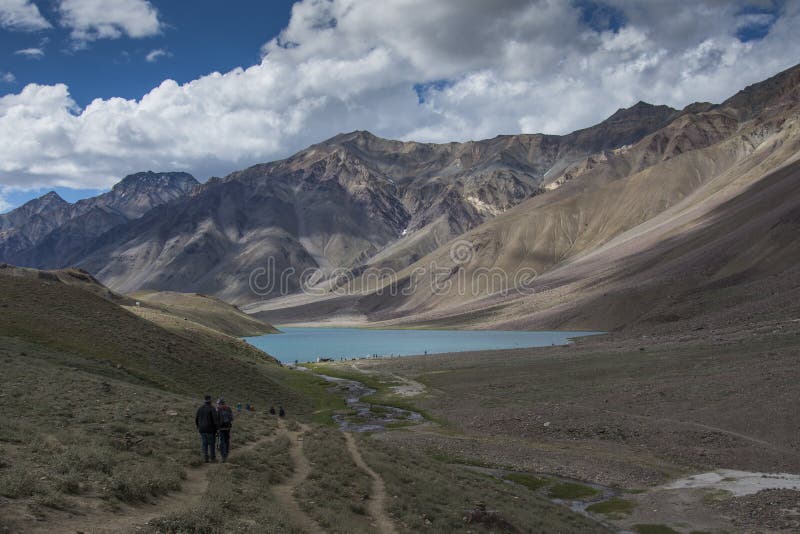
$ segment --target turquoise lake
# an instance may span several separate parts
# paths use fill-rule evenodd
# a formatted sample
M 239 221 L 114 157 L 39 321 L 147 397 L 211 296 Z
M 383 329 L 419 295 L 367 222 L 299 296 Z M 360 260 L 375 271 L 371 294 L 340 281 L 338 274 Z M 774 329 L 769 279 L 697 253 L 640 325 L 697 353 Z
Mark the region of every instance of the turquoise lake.
M 402 356 L 456 352 L 533 347 L 568 344 L 570 338 L 596 334 L 601 332 L 517 331 L 465 331 L 443 330 L 381 330 L 350 328 L 325 328 L 281 327 L 283 333 L 243 338 L 249 343 L 267 352 L 284 363 L 315 361 L 317 357 L 340 359 L 366 357 L 374 355 L 385 356 Z

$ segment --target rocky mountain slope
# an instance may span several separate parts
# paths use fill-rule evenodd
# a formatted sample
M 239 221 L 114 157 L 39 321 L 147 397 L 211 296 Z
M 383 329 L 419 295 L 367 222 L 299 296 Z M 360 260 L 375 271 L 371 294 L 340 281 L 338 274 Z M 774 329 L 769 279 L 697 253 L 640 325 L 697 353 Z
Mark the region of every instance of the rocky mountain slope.
M 0 261 L 34 267 L 61 267 L 74 264 L 76 255 L 93 240 L 113 227 L 138 218 L 155 207 L 188 195 L 199 183 L 189 174 L 180 172 L 158 173 L 149 171 L 129 175 L 113 187 L 109 192 L 71 204 L 62 199 L 56 192 L 50 192 L 6 214 L 0 214 Z
M 443 246 L 399 272 L 394 293 L 381 283 L 368 284 L 363 278 L 348 281 L 351 291 L 335 291 L 321 298 L 295 297 L 254 305 L 249 310 L 283 321 L 333 314 L 365 319 L 479 327 L 615 329 L 646 321 L 683 320 L 711 312 L 725 314 L 732 299 L 739 303 L 756 300 L 756 287 L 775 285 L 777 275 L 794 281 L 793 263 L 800 255 L 789 230 L 800 203 L 798 161 L 800 154 L 800 68 L 795 67 L 762 83 L 751 86 L 720 105 L 692 105 L 665 126 L 629 146 L 599 153 L 567 166 L 549 183 L 549 191 L 526 201 Z M 434 291 L 443 283 L 452 284 L 452 291 Z M 466 290 L 457 290 L 460 280 L 467 280 Z
M 280 161 L 256 165 L 167 197 L 139 195 L 140 212 L 111 209 L 96 201 L 77 218 L 59 213 L 67 208 L 55 198 L 42 198 L 4 217 L 3 233 L 30 235 L 38 244 L 3 259 L 57 268 L 76 263 L 118 291 L 148 289 L 206 293 L 241 305 L 273 322 L 345 317 L 361 320 L 471 326 L 617 328 L 647 319 L 654 302 L 682 291 L 687 295 L 718 275 L 759 281 L 764 267 L 757 262 L 747 267 L 741 255 L 750 250 L 767 251 L 784 214 L 776 208 L 758 212 L 743 208 L 756 190 L 783 175 L 780 187 L 768 188 L 773 207 L 794 201 L 789 191 L 800 138 L 797 125 L 800 66 L 743 90 L 721 104 L 697 103 L 680 110 L 641 103 L 622 109 L 598 125 L 563 136 L 524 134 L 463 143 L 434 144 L 386 140 L 362 131 L 337 136 Z M 794 257 L 793 244 L 781 242 L 789 258 Z M 456 285 L 454 291 L 440 291 L 441 282 Z M 737 259 L 733 264 L 718 260 L 721 253 Z M 314 289 L 313 294 L 300 293 L 301 283 Z M 391 269 L 399 274 L 388 279 L 381 275 Z M 727 243 L 724 249 L 713 248 L 719 239 Z M 667 257 L 673 270 L 661 270 Z
M 53 230 L 68 221 L 72 216 L 70 204 L 65 201 L 56 192 L 50 192 L 40 197 L 30 201 L 18 208 L 6 214 L 0 214 L 0 257 L 11 259 L 14 254 L 30 248 L 40 241 Z
M 5 260 L 29 265 L 61 267 L 75 263 L 98 275 L 101 280 L 118 290 L 161 289 L 212 294 L 231 302 L 245 303 L 298 289 L 304 273 L 314 272 L 312 281 L 325 285 L 337 269 L 360 269 L 373 263 L 402 268 L 459 235 L 538 194 L 561 169 L 593 153 L 631 143 L 666 124 L 681 112 L 667 107 L 639 103 L 621 110 L 599 125 L 564 136 L 532 135 L 501 136 L 489 140 L 463 143 L 431 144 L 385 140 L 366 132 L 342 134 L 280 161 L 254 166 L 221 179 L 212 179 L 167 207 L 156 207 L 137 219 L 120 224 L 98 222 L 95 226 L 106 230 L 71 244 L 69 227 L 50 236 L 44 245 Z M 107 211 L 85 216 L 108 217 Z M 251 284 L 252 274 L 265 274 Z M 281 281 L 279 273 L 292 273 Z

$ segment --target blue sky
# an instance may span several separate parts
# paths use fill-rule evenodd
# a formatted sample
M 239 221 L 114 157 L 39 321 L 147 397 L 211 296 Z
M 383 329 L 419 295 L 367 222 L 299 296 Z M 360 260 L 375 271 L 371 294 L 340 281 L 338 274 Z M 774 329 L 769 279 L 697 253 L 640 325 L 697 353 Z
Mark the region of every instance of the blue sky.
M 365 129 L 383 137 L 435 142 L 458 141 L 524 132 L 564 133 L 599 122 L 619 109 L 641 100 L 680 108 L 694 101 L 719 102 L 739 89 L 794 65 L 800 57 L 800 3 L 777 0 L 674 0 L 666 3 L 631 0 L 512 1 L 412 0 L 305 0 L 299 2 L 264 0 L 0 0 L 0 213 L 53 189 L 71 202 L 109 188 L 125 175 L 144 170 L 190 172 L 201 180 L 282 157 L 341 132 Z
M 225 72 L 237 67 L 257 64 L 260 60 L 260 47 L 288 24 L 293 0 L 238 0 L 231 2 L 216 0 L 193 0 L 189 2 L 156 0 L 151 2 L 158 10 L 163 26 L 158 34 L 140 39 L 122 38 L 97 40 L 84 46 L 76 46 L 69 29 L 58 24 L 59 16 L 58 5 L 53 2 L 36 2 L 42 15 L 53 27 L 32 32 L 0 30 L 0 72 L 13 74 L 14 80 L 0 84 L 0 95 L 15 93 L 29 83 L 46 84 L 66 83 L 77 106 L 84 107 L 96 98 L 122 97 L 128 99 L 138 99 L 166 79 L 173 79 L 182 84 L 214 71 Z M 5 205 L 8 209 L 55 189 L 65 200 L 72 202 L 98 194 L 108 188 L 77 188 L 48 186 L 25 190 L 10 190 L 4 196 L 0 208 Z M 41 50 L 41 55 L 17 53 L 24 50 Z
M 0 70 L 13 73 L 16 81 L 0 85 L 0 95 L 17 92 L 28 83 L 50 84 L 66 83 L 74 100 L 81 108 L 96 98 L 140 98 L 163 80 L 169 78 L 184 83 L 213 71 L 225 72 L 238 66 L 248 66 L 260 62 L 260 47 L 285 27 L 289 20 L 292 2 L 288 0 L 237 0 L 230 2 L 215 0 L 193 0 L 189 2 L 156 0 L 151 2 L 158 10 L 164 27 L 157 35 L 141 38 L 98 39 L 77 50 L 68 29 L 58 25 L 59 14 L 54 2 L 36 2 L 42 14 L 54 27 L 33 32 L 0 30 L 0 52 L 2 56 Z M 28 49 L 42 49 L 44 56 L 31 58 L 14 52 Z M 162 49 L 164 53 L 147 62 L 148 53 Z

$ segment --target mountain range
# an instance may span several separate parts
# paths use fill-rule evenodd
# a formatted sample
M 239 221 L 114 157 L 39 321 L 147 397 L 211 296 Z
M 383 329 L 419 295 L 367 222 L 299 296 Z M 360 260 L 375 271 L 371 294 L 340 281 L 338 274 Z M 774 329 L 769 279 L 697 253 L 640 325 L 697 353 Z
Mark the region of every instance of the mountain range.
M 0 262 L 51 269 L 75 266 L 88 270 L 113 289 L 125 292 L 144 289 L 198 292 L 214 295 L 274 322 L 346 317 L 360 320 L 479 327 L 613 329 L 647 321 L 689 320 L 708 307 L 723 310 L 731 288 L 748 292 L 771 276 L 788 276 L 800 254 L 794 239 L 800 205 L 800 132 L 800 66 L 740 91 L 722 104 L 694 103 L 681 110 L 641 103 L 618 111 L 598 125 L 561 136 L 537 134 L 504 135 L 487 140 L 440 144 L 392 141 L 361 131 L 338 135 L 277 162 L 261 164 L 201 184 L 186 173 L 139 173 L 126 177 L 108 193 L 70 205 L 52 192 L 0 217 Z M 442 275 L 429 269 L 436 264 L 449 280 L 480 280 L 467 291 L 433 291 Z M 525 270 L 529 278 L 508 283 L 499 291 L 480 276 L 492 270 L 512 275 Z M 286 284 L 253 290 L 251 276 L 259 271 L 273 276 L 293 271 Z M 386 291 L 386 282 L 368 274 L 392 270 L 399 274 L 390 282 L 404 291 Z M 298 291 L 302 281 L 316 290 L 310 295 Z M 456 246 L 467 246 L 466 256 L 454 254 Z M 700 295 L 713 295 L 710 305 Z
M 139 173 L 124 178 L 111 192 L 70 205 L 52 192 L 0 217 L 1 261 L 38 268 L 55 268 L 77 265 L 89 268 L 112 287 L 125 291 L 144 288 L 194 290 L 221 295 L 236 302 L 259 298 L 249 291 L 247 275 L 271 256 L 277 260 L 277 268 L 318 269 L 325 273 L 337 268 L 355 268 L 396 242 L 411 232 L 415 241 L 398 264 L 431 252 L 449 240 L 542 191 L 547 175 L 589 154 L 627 144 L 664 125 L 677 111 L 665 106 L 652 106 L 641 102 L 627 110 L 621 110 L 597 126 L 565 136 L 529 135 L 500 136 L 490 140 L 464 143 L 430 144 L 384 140 L 364 131 L 342 134 L 302 151 L 285 160 L 256 166 L 199 185 L 191 176 L 181 173 Z
M 21 265 L 42 265 L 67 264 L 96 238 L 112 228 L 140 217 L 155 207 L 185 196 L 199 184 L 193 176 L 183 172 L 155 173 L 148 171 L 127 176 L 106 193 L 71 204 L 52 191 L 6 214 L 0 214 L 0 257 Z

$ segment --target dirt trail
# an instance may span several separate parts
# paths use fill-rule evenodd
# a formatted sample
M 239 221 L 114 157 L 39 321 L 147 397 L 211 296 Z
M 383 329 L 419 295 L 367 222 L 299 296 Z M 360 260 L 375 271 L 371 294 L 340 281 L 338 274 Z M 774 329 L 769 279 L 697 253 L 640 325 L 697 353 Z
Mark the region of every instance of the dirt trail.
M 208 487 L 208 466 L 203 466 L 186 468 L 186 479 L 182 481 L 180 491 L 171 493 L 157 499 L 154 503 L 137 506 L 122 505 L 118 511 L 110 511 L 101 507 L 105 504 L 98 501 L 87 515 L 57 520 L 57 525 L 49 521 L 40 527 L 34 527 L 29 532 L 60 532 L 69 533 L 82 532 L 94 534 L 128 532 L 137 530 L 152 520 L 170 513 L 191 508 L 199 504 Z M 232 448 L 230 459 L 235 460 L 236 456 L 244 452 L 251 450 L 267 441 L 272 440 L 276 436 L 268 436 L 238 448 Z
M 367 503 L 367 510 L 374 523 L 378 531 L 382 533 L 395 533 L 396 530 L 389 516 L 386 511 L 387 497 L 384 480 L 373 470 L 368 465 L 364 460 L 351 433 L 344 433 L 346 440 L 347 448 L 352 458 L 358 467 L 369 475 L 373 479 L 371 495 Z
M 299 431 L 290 431 L 283 420 L 280 420 L 280 435 L 285 435 L 289 437 L 290 445 L 289 451 L 294 467 L 293 475 L 283 483 L 273 487 L 273 492 L 292 522 L 299 528 L 308 533 L 320 533 L 324 532 L 316 522 L 301 509 L 294 496 L 294 490 L 307 478 L 311 471 L 310 465 L 302 450 L 302 434 L 309 428 L 301 423 Z

